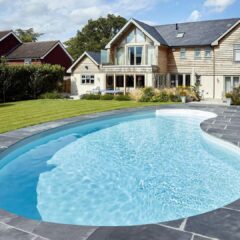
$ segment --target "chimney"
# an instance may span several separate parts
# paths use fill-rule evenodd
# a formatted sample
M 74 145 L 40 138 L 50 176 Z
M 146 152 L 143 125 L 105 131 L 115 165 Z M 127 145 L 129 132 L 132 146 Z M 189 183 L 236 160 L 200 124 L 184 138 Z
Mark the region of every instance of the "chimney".
M 178 23 L 176 23 L 176 30 L 180 29 L 179 28 Z

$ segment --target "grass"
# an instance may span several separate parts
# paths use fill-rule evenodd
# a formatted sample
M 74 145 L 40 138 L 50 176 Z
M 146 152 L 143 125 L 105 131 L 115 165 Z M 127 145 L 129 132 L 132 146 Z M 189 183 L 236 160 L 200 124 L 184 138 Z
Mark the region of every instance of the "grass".
M 29 101 L 23 101 L 10 103 L 0 104 L 0 133 L 2 133 L 21 128 L 42 123 L 50 121 L 57 120 L 80 115 L 100 112 L 118 109 L 139 107 L 150 106 L 156 106 L 164 103 L 143 103 L 131 101 L 115 101 L 93 100 L 75 100 L 77 101 L 69 100 L 31 100 Z

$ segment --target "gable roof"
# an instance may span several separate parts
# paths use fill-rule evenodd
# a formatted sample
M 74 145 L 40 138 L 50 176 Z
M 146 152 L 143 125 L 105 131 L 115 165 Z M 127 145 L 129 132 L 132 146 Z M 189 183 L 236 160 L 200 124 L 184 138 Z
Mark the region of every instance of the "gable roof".
M 98 64 L 102 63 L 101 62 L 101 53 L 100 52 L 86 51 L 87 54 Z
M 0 31 L 0 40 L 1 40 L 11 33 L 13 31 L 9 30 L 6 30 L 8 31 Z
M 19 43 L 23 43 L 22 42 L 12 30 L 6 30 L 4 31 L 0 31 L 0 41 L 4 40 L 5 38 L 12 34 L 19 42 Z
M 206 21 L 179 23 L 178 26 L 178 30 L 176 30 L 176 24 L 163 25 L 155 26 L 155 28 L 160 35 L 164 38 L 168 45 L 172 47 L 181 46 L 197 46 L 210 45 L 216 40 L 221 37 L 224 33 L 234 26 L 235 24 L 239 22 L 240 18 L 235 18 L 233 19 L 214 20 Z M 176 37 L 177 33 L 184 33 L 184 35 L 181 39 Z
M 67 71 L 67 73 L 71 73 L 73 68 L 86 56 L 89 57 L 98 67 L 101 63 L 101 53 L 99 52 L 85 51 L 72 65 Z
M 14 50 L 9 54 L 7 56 L 8 59 L 21 59 L 28 58 L 39 59 L 43 57 L 54 47 L 60 42 L 58 41 L 44 41 L 42 42 L 30 42 L 21 44 L 19 47 Z
M 122 33 L 131 23 L 136 25 L 142 31 L 160 44 L 172 47 L 191 46 L 199 46 L 216 45 L 217 41 L 230 31 L 238 24 L 240 23 L 240 18 L 231 18 L 233 19 L 228 19 L 214 20 L 193 22 L 179 23 L 177 25 L 177 30 L 176 28 L 176 24 L 159 25 L 155 26 L 151 26 L 145 23 L 135 19 L 130 19 L 128 22 L 117 34 L 107 45 L 106 48 L 109 48 L 110 46 Z M 177 37 L 177 33 L 184 33 L 183 37 Z

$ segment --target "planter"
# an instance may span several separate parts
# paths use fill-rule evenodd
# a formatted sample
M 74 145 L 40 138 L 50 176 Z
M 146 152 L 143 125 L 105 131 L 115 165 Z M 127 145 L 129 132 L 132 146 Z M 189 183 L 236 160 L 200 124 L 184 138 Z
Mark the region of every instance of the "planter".
M 230 98 L 226 98 L 226 104 L 229 106 L 231 106 L 232 102 L 232 99 Z
M 181 98 L 182 103 L 186 103 L 186 96 L 180 96 Z

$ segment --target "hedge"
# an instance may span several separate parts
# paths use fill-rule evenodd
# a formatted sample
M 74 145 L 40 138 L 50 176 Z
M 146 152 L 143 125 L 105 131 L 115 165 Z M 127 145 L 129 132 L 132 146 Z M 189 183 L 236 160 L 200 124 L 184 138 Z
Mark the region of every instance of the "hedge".
M 10 101 L 14 101 L 32 99 L 36 99 L 41 95 L 47 92 L 60 91 L 62 85 L 64 74 L 64 68 L 58 65 L 51 65 L 47 64 L 39 65 L 8 65 L 4 63 L 0 63 L 0 102 Z

